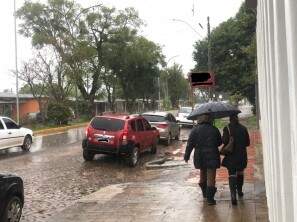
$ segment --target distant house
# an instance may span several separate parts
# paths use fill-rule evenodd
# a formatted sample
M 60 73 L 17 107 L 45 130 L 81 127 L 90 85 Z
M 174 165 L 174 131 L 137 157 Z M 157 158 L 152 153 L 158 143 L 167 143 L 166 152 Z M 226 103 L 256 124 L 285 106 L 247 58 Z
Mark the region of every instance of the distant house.
M 5 116 L 12 117 L 10 118 L 16 119 L 17 112 L 16 105 L 16 95 L 15 93 L 5 92 L 1 92 L 0 95 L 0 115 Z M 35 113 L 39 112 L 39 105 L 37 100 L 30 94 L 19 94 L 19 103 L 20 119 L 23 119 L 27 117 L 28 113 Z

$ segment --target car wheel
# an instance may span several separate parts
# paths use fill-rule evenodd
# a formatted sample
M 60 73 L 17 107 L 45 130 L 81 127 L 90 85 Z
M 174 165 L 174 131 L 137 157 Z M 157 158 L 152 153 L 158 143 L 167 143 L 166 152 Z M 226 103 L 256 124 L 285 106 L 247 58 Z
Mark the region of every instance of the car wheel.
M 171 143 L 171 132 L 168 136 L 167 140 L 165 141 L 167 146 L 169 146 Z
M 90 152 L 91 151 L 89 151 L 85 149 L 83 151 L 83 157 L 85 161 L 92 161 L 94 158 L 95 154 Z
M 134 146 L 134 147 L 129 157 L 129 166 L 131 167 L 135 167 L 137 165 L 139 156 L 139 152 L 138 147 Z
M 32 140 L 31 136 L 27 135 L 24 139 L 23 144 L 21 148 L 23 149 L 21 150 L 28 151 L 29 151 L 32 145 Z
M 180 128 L 178 131 L 178 134 L 176 135 L 175 140 L 179 140 L 180 136 Z
M 157 152 L 157 145 L 159 140 L 160 139 L 156 138 L 152 145 L 151 152 L 152 154 L 156 154 Z
M 6 206 L 4 212 L 3 222 L 19 222 L 22 214 L 22 203 L 19 197 L 15 196 L 13 196 L 9 198 Z

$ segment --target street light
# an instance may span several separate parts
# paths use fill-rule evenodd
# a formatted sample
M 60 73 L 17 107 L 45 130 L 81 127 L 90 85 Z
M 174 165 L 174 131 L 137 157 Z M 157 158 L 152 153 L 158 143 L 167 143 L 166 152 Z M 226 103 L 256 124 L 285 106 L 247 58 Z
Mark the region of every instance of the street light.
M 196 29 L 191 26 L 193 25 L 191 25 L 187 22 L 183 20 L 179 19 L 172 19 L 172 21 L 181 22 L 185 24 L 189 27 L 198 35 L 202 38 L 204 37 L 200 34 L 200 33 L 196 31 Z M 201 25 L 198 25 L 202 28 L 201 24 L 199 23 Z
M 16 82 L 16 105 L 17 112 L 16 114 L 17 122 L 19 125 L 20 120 L 19 111 L 19 90 L 18 73 L 18 59 L 17 42 L 17 29 L 16 6 L 16 0 L 14 0 L 14 25 L 15 43 L 15 64 Z

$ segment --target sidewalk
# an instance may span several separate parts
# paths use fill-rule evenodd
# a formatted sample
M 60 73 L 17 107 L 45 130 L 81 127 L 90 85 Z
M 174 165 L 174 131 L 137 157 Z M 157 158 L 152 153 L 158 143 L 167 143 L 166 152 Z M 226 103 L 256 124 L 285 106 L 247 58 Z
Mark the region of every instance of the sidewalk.
M 157 170 L 159 174 L 159 178 L 152 181 L 137 183 L 127 183 L 108 186 L 80 200 L 73 206 L 61 212 L 49 220 L 51 222 L 79 222 L 90 222 L 101 221 L 105 222 L 118 221 L 128 222 L 133 221 L 150 222 L 165 221 L 202 222 L 206 221 L 217 222 L 252 222 L 257 221 L 264 222 L 268 221 L 265 194 L 265 188 L 262 179 L 255 176 L 254 165 L 259 163 L 255 146 L 258 139 L 258 132 L 251 135 L 253 144 L 249 149 L 249 165 L 247 171 L 247 182 L 245 183 L 244 190 L 245 195 L 243 199 L 239 201 L 238 206 L 234 206 L 230 205 L 230 198 L 227 174 L 225 169 L 220 169 L 218 173 L 218 191 L 216 195 L 217 206 L 208 206 L 203 199 L 201 192 L 197 185 L 198 181 L 198 174 L 191 164 L 174 168 Z M 184 146 L 179 153 L 174 153 L 176 159 L 181 159 L 184 150 Z

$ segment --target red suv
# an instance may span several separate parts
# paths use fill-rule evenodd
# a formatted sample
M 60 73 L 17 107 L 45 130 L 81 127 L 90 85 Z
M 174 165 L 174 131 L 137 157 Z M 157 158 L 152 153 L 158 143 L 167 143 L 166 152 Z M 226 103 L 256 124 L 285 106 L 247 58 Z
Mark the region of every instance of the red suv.
M 129 165 L 133 167 L 137 164 L 140 153 L 149 150 L 153 153 L 156 153 L 159 136 L 158 130 L 150 125 L 148 121 L 139 115 L 125 115 L 107 114 L 109 115 L 97 116 L 92 119 L 86 130 L 86 137 L 83 141 L 82 145 L 83 151 L 83 156 L 86 161 L 90 161 L 93 160 L 95 154 L 110 154 L 123 155 L 128 157 Z

